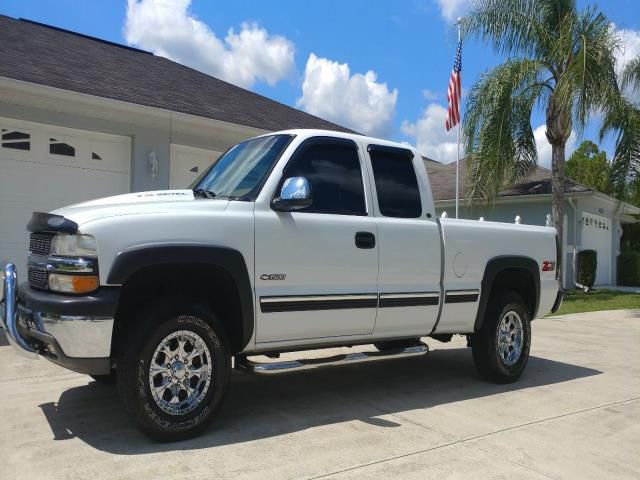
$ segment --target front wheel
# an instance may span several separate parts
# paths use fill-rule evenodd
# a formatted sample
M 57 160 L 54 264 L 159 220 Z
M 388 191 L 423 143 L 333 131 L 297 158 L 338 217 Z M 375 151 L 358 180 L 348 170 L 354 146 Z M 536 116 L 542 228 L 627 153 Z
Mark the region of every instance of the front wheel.
M 146 310 L 138 320 L 136 327 L 121 350 L 118 362 L 118 388 L 128 413 L 140 429 L 151 437 L 161 441 L 173 441 L 188 438 L 200 432 L 220 408 L 230 380 L 231 362 L 229 349 L 224 330 L 220 327 L 215 314 L 204 307 L 185 301 L 164 301 Z
M 472 352 L 476 368 L 482 377 L 493 382 L 502 384 L 515 382 L 521 375 L 528 361 L 531 342 L 531 335 L 530 316 L 522 298 L 517 294 L 510 292 L 491 300 L 481 329 L 472 336 L 471 340 Z

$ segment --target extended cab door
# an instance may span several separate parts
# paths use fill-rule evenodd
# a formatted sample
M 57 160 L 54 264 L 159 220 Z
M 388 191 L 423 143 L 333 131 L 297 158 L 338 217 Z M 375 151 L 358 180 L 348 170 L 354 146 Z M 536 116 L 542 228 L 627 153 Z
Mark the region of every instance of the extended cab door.
M 378 250 L 376 238 L 376 223 L 369 206 L 370 202 L 364 179 L 363 156 L 353 140 L 329 137 L 314 137 L 304 141 L 289 159 L 275 188 L 271 186 L 268 199 L 255 202 L 255 245 L 256 343 L 272 342 L 370 334 L 374 326 L 377 304 Z M 310 184 L 313 200 L 312 204 L 304 209 L 288 212 L 273 211 L 269 201 L 279 192 L 284 181 L 291 177 L 305 177 Z
M 375 190 L 374 197 L 378 235 L 379 257 L 379 285 L 380 303 L 374 332 L 374 336 L 384 336 L 425 335 L 431 332 L 436 322 L 442 294 L 440 286 L 441 260 L 441 242 L 439 228 L 435 220 L 432 198 L 425 167 L 420 156 L 407 149 L 372 144 L 367 146 Z

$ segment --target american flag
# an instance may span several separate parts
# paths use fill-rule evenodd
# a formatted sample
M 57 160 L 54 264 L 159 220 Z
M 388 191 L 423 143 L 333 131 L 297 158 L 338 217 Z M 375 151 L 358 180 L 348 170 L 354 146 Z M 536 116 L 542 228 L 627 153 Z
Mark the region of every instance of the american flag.
M 448 87 L 448 112 L 445 124 L 446 130 L 448 131 L 460 122 L 460 112 L 459 112 L 461 93 L 461 51 L 462 45 L 461 40 L 459 40 L 456 51 L 455 59 Z

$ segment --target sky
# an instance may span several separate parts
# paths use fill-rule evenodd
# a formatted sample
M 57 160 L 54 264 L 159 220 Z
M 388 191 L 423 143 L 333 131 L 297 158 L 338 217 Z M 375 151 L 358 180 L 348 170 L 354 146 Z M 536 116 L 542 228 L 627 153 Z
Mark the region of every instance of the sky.
M 445 130 L 448 82 L 453 64 L 457 39 L 455 20 L 468 10 L 471 0 L 324 0 L 317 2 L 294 0 L 238 0 L 223 2 L 209 0 L 0 0 L 0 14 L 32 20 L 150 51 L 289 105 L 370 135 L 411 143 L 428 157 L 447 163 L 456 160 L 456 134 Z M 600 1 L 598 6 L 614 24 L 623 42 L 623 49 L 618 53 L 619 63 L 640 53 L 640 5 L 637 0 Z M 462 92 L 467 92 L 481 73 L 503 61 L 484 44 L 468 41 L 462 47 Z M 544 136 L 544 112 L 536 112 L 531 119 L 537 141 L 540 165 L 550 166 L 551 148 Z M 573 131 L 566 148 L 569 155 L 584 138 L 597 141 L 598 118 L 594 118 L 581 137 Z M 606 139 L 601 145 L 611 156 L 613 139 Z M 594 2 L 577 1 L 580 9 Z

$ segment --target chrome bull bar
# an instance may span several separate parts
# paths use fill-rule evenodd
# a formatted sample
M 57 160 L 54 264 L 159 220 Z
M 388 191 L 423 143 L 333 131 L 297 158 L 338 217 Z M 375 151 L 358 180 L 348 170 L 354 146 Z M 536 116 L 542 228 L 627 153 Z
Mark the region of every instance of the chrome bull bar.
M 36 356 L 35 350 L 21 337 L 17 327 L 17 286 L 18 282 L 16 266 L 9 262 L 3 269 L 3 280 L 2 278 L 3 288 L 2 295 L 0 299 L 0 320 L 5 331 L 9 343 L 20 352 L 30 354 L 29 356 Z

